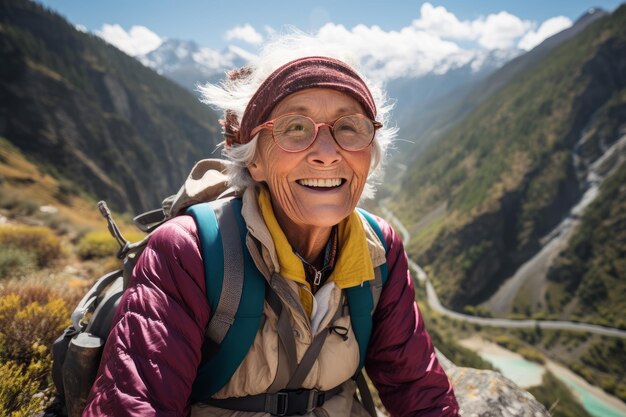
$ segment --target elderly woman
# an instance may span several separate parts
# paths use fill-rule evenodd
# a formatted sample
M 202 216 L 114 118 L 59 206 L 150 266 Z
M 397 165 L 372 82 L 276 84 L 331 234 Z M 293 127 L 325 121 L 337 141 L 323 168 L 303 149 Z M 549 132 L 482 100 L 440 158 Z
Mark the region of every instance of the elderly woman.
M 367 179 L 372 177 L 395 131 L 384 125 L 387 112 L 380 89 L 371 88 L 341 54 L 308 51 L 312 39 L 297 36 L 268 45 L 254 64 L 232 73 L 224 84 L 203 87 L 205 101 L 224 110 L 225 155 L 231 162 L 227 167 L 228 184 L 241 200 L 241 213 L 247 228 L 246 247 L 265 280 L 280 291 L 267 290 L 258 332 L 244 358 L 226 384 L 208 398 L 190 398 L 202 356 L 204 333 L 216 306 L 210 305 L 205 292 L 204 266 L 196 222 L 188 214 L 175 217 L 155 231 L 133 272 L 131 283 L 122 300 L 102 360 L 100 370 L 83 416 L 144 416 L 268 416 L 272 415 L 363 416 L 369 415 L 355 397 L 355 375 L 362 361 L 387 410 L 394 416 L 457 416 L 458 408 L 450 383 L 439 364 L 414 298 L 414 291 L 402 242 L 385 220 L 374 218 L 384 243 L 361 213 L 355 209 L 360 197 L 373 193 Z M 365 355 L 359 351 L 344 293 L 376 278 L 375 270 L 385 264 L 388 276 L 371 317 L 372 329 Z M 305 360 L 306 352 L 322 332 L 325 336 L 316 355 Z M 277 333 L 280 326 L 291 328 L 292 341 L 286 344 Z M 294 377 L 294 367 L 310 362 L 300 376 Z M 308 400 L 297 406 L 295 395 Z M 275 312 L 276 303 L 287 315 Z

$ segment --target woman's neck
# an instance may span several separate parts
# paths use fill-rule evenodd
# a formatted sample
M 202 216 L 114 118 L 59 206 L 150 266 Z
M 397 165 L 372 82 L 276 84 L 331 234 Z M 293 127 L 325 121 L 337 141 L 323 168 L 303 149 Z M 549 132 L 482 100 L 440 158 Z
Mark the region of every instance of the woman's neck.
M 310 264 L 317 267 L 324 262 L 324 252 L 331 233 L 332 227 L 324 228 L 315 228 L 309 227 L 305 228 L 299 227 L 286 227 L 281 224 L 281 227 L 286 236 L 288 241 L 297 253 Z
M 324 262 L 324 251 L 331 234 L 332 226 L 323 227 L 317 226 L 297 224 L 290 219 L 279 210 L 274 210 L 276 219 L 292 248 L 305 260 L 313 266 L 318 266 Z

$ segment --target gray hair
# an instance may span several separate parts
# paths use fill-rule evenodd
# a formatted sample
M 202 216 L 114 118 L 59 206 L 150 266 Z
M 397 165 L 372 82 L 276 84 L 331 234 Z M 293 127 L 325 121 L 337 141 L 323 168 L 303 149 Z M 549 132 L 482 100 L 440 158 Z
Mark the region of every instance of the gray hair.
M 372 160 L 367 182 L 361 198 L 372 198 L 375 193 L 375 186 L 382 177 L 382 166 L 389 146 L 397 133 L 397 128 L 390 126 L 390 112 L 393 106 L 388 102 L 385 92 L 380 84 L 367 79 L 359 70 L 359 65 L 357 60 L 345 45 L 324 43 L 313 37 L 300 32 L 293 32 L 275 38 L 264 46 L 258 57 L 245 67 L 251 72 L 244 76 L 225 80 L 218 84 L 208 84 L 198 87 L 203 102 L 221 111 L 228 110 L 241 120 L 246 107 L 257 90 L 266 78 L 282 65 L 299 58 L 310 56 L 325 56 L 341 60 L 357 71 L 372 93 L 377 109 L 376 119 L 384 125 L 377 132 L 373 143 Z M 222 155 L 233 163 L 227 173 L 231 186 L 241 190 L 255 183 L 251 177 L 247 167 L 255 157 L 258 134 L 249 143 L 223 147 Z

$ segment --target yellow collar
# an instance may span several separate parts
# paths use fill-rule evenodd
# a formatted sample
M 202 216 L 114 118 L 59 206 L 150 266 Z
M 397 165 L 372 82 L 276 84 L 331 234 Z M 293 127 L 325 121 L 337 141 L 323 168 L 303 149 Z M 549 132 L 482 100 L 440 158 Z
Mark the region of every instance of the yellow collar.
M 339 253 L 334 269 L 328 281 L 334 281 L 339 288 L 347 288 L 359 285 L 365 281 L 374 279 L 374 270 L 362 221 L 358 213 L 354 210 L 347 218 L 340 222 L 338 230 L 339 238 Z M 261 189 L 258 200 L 260 209 L 275 246 L 280 267 L 280 274 L 284 277 L 295 281 L 308 287 L 302 262 L 293 252 L 292 248 L 276 219 L 272 207 L 269 192 L 265 189 Z

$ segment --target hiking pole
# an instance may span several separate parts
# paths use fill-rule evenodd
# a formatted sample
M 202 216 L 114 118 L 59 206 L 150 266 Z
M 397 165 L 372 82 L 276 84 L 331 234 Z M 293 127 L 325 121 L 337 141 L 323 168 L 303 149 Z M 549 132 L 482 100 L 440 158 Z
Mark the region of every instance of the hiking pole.
M 130 242 L 124 238 L 120 230 L 115 222 L 112 217 L 112 215 L 105 201 L 102 200 L 97 203 L 98 208 L 100 212 L 107 222 L 109 232 L 116 240 L 120 247 L 117 256 L 120 259 L 122 259 L 127 251 L 127 249 L 130 244 Z

